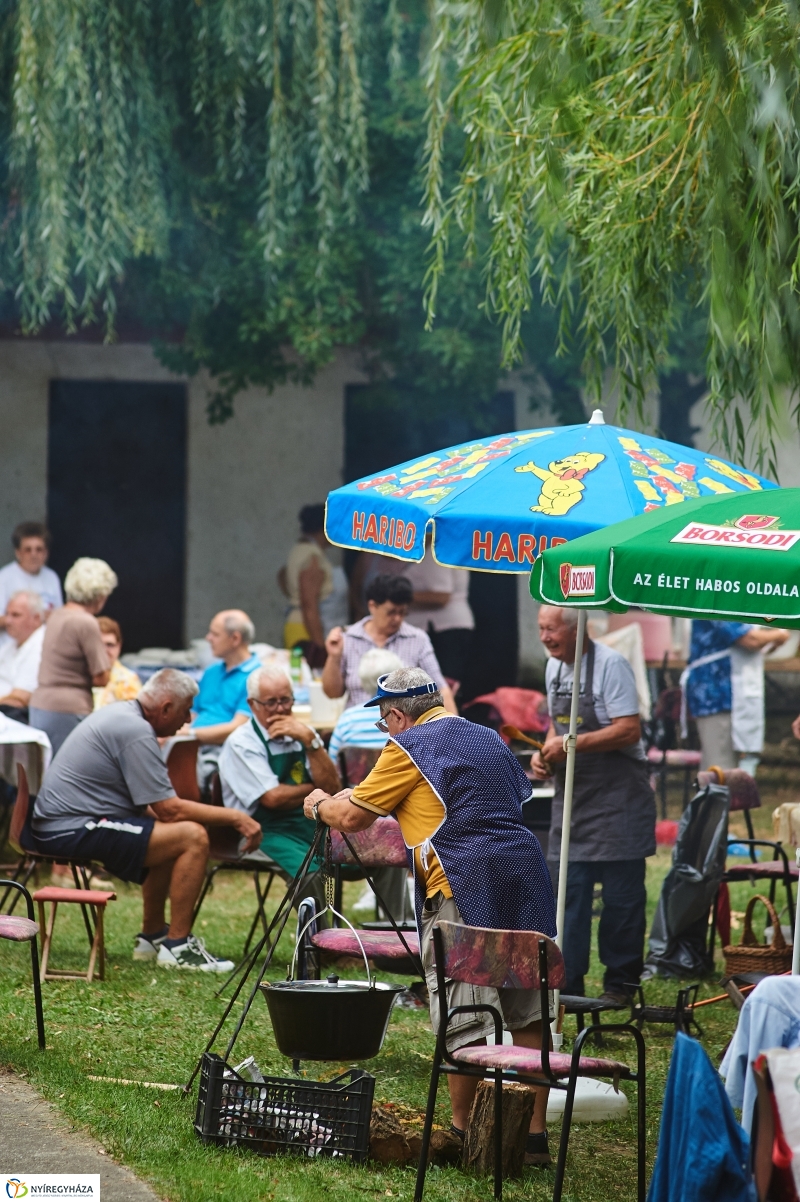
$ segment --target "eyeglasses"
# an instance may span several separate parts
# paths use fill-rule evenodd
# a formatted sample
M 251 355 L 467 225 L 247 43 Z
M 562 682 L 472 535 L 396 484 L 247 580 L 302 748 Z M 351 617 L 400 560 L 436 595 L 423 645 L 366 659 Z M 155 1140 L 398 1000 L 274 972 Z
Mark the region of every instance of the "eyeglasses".
M 374 724 L 377 729 L 383 733 L 389 733 L 389 729 L 387 723 L 385 719 L 382 719 Z
M 274 698 L 270 698 L 265 701 L 253 698 L 253 703 L 262 707 L 269 711 L 274 711 L 278 709 L 291 709 L 294 703 L 294 698 L 289 696 Z

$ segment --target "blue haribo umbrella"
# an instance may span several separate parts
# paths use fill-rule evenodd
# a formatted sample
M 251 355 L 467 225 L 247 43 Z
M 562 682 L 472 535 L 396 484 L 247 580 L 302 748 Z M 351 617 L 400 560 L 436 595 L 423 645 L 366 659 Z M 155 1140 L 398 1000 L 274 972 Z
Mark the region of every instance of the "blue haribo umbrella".
M 386 554 L 410 562 L 424 559 L 426 532 L 432 532 L 434 559 L 444 566 L 501 572 L 529 573 L 534 560 L 547 548 L 608 526 L 623 519 L 699 497 L 776 488 L 776 484 L 714 455 L 605 423 L 599 409 L 586 424 L 521 431 L 473 441 L 438 451 L 346 485 L 328 494 L 325 531 L 330 542 L 343 547 Z
M 587 424 L 524 431 L 473 441 L 430 454 L 337 489 L 328 495 L 325 527 L 328 540 L 343 547 L 385 554 L 411 562 L 424 559 L 426 533 L 432 533 L 434 559 L 446 566 L 498 572 L 529 573 L 533 562 L 546 549 L 629 518 L 699 497 L 774 489 L 778 485 L 717 456 L 605 423 L 601 410 L 596 410 Z M 567 755 L 557 913 L 558 942 L 563 931 L 577 724 L 578 687 L 586 610 L 579 610 L 571 717 L 566 745 Z

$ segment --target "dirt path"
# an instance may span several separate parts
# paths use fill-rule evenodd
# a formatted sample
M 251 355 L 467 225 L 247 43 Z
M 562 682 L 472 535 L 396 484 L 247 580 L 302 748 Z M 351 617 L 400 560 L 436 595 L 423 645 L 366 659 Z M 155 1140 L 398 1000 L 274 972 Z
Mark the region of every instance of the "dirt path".
M 27 1083 L 15 1075 L 0 1071 L 0 1175 L 61 1173 L 99 1173 L 101 1180 L 101 1202 L 158 1202 L 158 1196 L 144 1183 L 101 1151 L 100 1145 L 84 1134 L 73 1130 L 65 1119 Z M 0 1191 L 4 1181 L 0 1176 Z

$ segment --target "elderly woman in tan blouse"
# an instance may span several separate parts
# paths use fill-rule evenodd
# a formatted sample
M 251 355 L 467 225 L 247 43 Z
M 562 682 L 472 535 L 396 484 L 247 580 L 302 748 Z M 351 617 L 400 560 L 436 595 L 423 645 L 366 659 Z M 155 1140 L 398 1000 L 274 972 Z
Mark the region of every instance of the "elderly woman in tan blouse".
M 110 678 L 108 655 L 96 617 L 102 610 L 108 597 L 118 583 L 117 576 L 104 560 L 82 557 L 73 564 L 64 581 L 66 604 L 52 613 L 47 622 L 40 664 L 38 686 L 30 700 L 30 725 L 47 732 L 55 756 L 70 733 L 93 709 L 92 688 L 106 686 Z

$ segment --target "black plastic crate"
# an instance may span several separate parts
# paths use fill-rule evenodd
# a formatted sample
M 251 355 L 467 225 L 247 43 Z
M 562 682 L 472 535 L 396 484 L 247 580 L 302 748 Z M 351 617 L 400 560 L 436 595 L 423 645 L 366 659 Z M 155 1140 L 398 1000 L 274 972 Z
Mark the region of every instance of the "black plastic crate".
M 202 1059 L 195 1129 L 203 1142 L 229 1146 L 241 1146 L 263 1155 L 287 1153 L 305 1156 L 346 1156 L 355 1161 L 364 1161 L 368 1152 L 370 1119 L 376 1078 L 361 1070 L 351 1070 L 328 1082 L 269 1077 L 262 1083 L 254 1083 L 238 1075 L 217 1054 L 205 1053 Z

